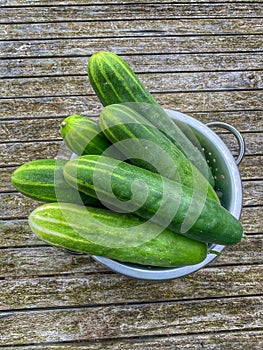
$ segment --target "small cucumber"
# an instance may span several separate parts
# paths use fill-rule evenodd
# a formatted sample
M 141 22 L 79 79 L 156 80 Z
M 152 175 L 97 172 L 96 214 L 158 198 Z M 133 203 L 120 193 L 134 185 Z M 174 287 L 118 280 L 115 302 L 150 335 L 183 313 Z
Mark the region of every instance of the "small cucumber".
M 65 143 L 68 147 L 70 149 L 79 156 L 84 155 L 92 154 L 97 155 L 103 154 L 107 156 L 111 156 L 115 158 L 120 158 L 121 156 L 119 152 L 112 145 L 102 132 L 98 123 L 86 117 L 78 115 L 71 115 L 63 120 L 61 124 L 60 131 L 62 136 Z
M 175 122 L 171 120 L 165 111 L 157 102 L 152 95 L 146 88 L 128 64 L 119 56 L 111 52 L 107 52 L 101 51 L 96 53 L 91 56 L 88 62 L 88 75 L 90 83 L 101 102 L 104 106 L 128 102 L 140 102 L 145 104 L 144 108 L 145 110 L 144 116 L 154 125 L 168 136 L 175 144 L 199 170 L 206 177 L 208 173 L 208 179 L 213 187 L 215 183 L 211 170 L 208 165 L 203 154 L 201 153 L 199 148 L 194 145 Z M 148 103 L 149 109 L 146 107 Z
M 242 226 L 238 220 L 228 212 L 225 208 L 215 201 L 200 194 L 194 193 L 188 187 L 152 172 L 124 162 L 118 161 L 112 158 L 99 156 L 83 156 L 70 161 L 64 166 L 64 173 L 65 179 L 71 185 L 81 191 L 96 198 L 100 198 L 103 203 L 130 212 L 146 220 L 150 220 L 157 224 L 190 238 L 205 242 L 227 245 L 235 244 L 240 241 L 243 235 Z
M 156 171 L 153 167 L 154 165 L 160 174 L 173 180 L 182 182 L 185 185 L 194 188 L 215 200 L 219 202 L 218 196 L 211 185 L 202 174 L 171 141 L 158 129 L 137 112 L 134 108 L 137 104 L 116 104 L 110 105 L 104 108 L 100 116 L 100 122 L 101 128 L 109 140 L 124 154 L 128 157 L 133 164 L 152 171 Z
M 101 206 L 101 203 L 96 199 L 76 190 L 65 181 L 63 174 L 63 167 L 67 162 L 66 160 L 46 159 L 41 159 L 28 162 L 18 167 L 13 173 L 11 179 L 12 185 L 21 193 L 31 198 L 44 202 L 54 202 L 58 201 L 63 202 L 83 203 L 87 205 L 92 205 Z
M 166 229 L 162 231 L 154 238 L 139 245 L 131 246 L 118 247 L 107 243 L 108 238 L 110 242 L 121 242 L 126 240 L 126 231 L 131 232 L 136 243 L 137 237 L 147 237 L 153 231 L 157 229 L 156 225 L 149 223 L 144 223 L 139 219 L 131 215 L 111 212 L 110 210 L 99 208 L 86 207 L 78 205 L 66 203 L 53 203 L 49 204 L 45 204 L 35 209 L 29 216 L 29 224 L 32 230 L 39 238 L 52 245 L 74 251 L 107 257 L 113 259 L 123 262 L 127 262 L 164 267 L 168 267 L 190 265 L 199 263 L 205 259 L 207 254 L 207 245 L 176 234 Z M 97 236 L 104 237 L 105 245 L 96 243 Z

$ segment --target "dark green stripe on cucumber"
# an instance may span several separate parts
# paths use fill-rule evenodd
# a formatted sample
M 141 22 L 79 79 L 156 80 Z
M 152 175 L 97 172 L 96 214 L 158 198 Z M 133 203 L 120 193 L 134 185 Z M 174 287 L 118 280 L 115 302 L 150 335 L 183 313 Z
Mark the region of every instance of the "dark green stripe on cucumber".
M 240 241 L 243 235 L 242 226 L 239 221 L 217 202 L 196 192 L 193 194 L 193 189 L 149 171 L 124 162 L 117 161 L 111 158 L 99 156 L 83 156 L 70 161 L 64 166 L 64 175 L 69 184 L 87 194 L 100 199 L 104 203 L 128 212 L 132 212 L 143 219 L 150 220 L 157 224 L 170 229 L 175 232 L 200 241 L 225 245 L 229 245 L 234 244 Z
M 172 121 L 164 110 L 157 102 L 152 95 L 146 88 L 128 64 L 119 56 L 111 52 L 106 52 L 102 51 L 94 54 L 90 57 L 88 64 L 88 75 L 90 83 L 101 102 L 105 106 L 128 102 L 141 102 L 149 105 L 149 112 L 146 106 L 144 116 L 154 125 L 163 132 L 164 132 L 198 169 L 206 177 L 213 187 L 215 183 L 211 170 L 207 164 L 203 154 L 200 152 L 200 148 L 196 147 L 176 124 L 176 121 Z
M 98 155 L 103 154 L 107 156 L 111 156 L 115 158 L 121 158 L 122 156 L 110 142 L 105 136 L 101 130 L 98 123 L 86 117 L 78 115 L 71 115 L 63 120 L 61 124 L 60 131 L 64 141 L 68 148 L 78 155 L 86 155 L 91 154 Z
M 201 192 L 213 199 L 219 202 L 218 196 L 206 178 L 172 142 L 158 129 L 141 115 L 136 111 L 140 108 L 137 103 L 130 103 L 128 104 L 115 104 L 105 107 L 101 113 L 100 118 L 100 122 L 101 128 L 109 140 L 124 154 L 128 157 L 133 164 L 152 171 L 157 171 L 162 175 L 192 188 L 196 188 Z
M 18 191 L 26 196 L 39 201 L 48 202 L 54 202 L 58 201 L 63 202 L 84 203 L 87 205 L 101 206 L 101 204 L 97 199 L 76 190 L 65 181 L 63 173 L 63 167 L 67 162 L 66 160 L 52 159 L 41 159 L 28 162 L 18 167 L 12 174 L 11 179 L 12 184 Z
M 176 234 L 166 229 L 162 231 L 154 238 L 139 245 L 123 247 L 115 247 L 107 244 L 103 245 L 96 243 L 96 236 L 101 235 L 107 243 L 108 238 L 111 241 L 120 242 L 126 239 L 126 229 L 132 229 L 133 234 L 135 241 L 138 236 L 147 236 L 152 231 L 156 230 L 156 225 L 149 223 L 144 224 L 141 220 L 131 215 L 112 212 L 106 209 L 87 207 L 65 203 L 53 203 L 43 205 L 35 209 L 29 216 L 29 224 L 32 230 L 39 238 L 52 245 L 73 251 L 102 256 L 117 260 L 122 262 L 126 262 L 163 267 L 169 267 L 190 265 L 200 263 L 206 258 L 207 252 L 207 245 Z M 92 240 L 92 232 L 95 236 L 95 240 Z M 88 219 L 92 216 L 92 220 Z

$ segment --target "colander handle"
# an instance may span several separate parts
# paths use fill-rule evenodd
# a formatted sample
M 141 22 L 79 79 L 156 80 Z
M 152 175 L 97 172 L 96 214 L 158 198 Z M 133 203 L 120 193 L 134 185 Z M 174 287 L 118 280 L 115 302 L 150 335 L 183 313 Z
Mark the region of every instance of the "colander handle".
M 223 122 L 219 122 L 215 121 L 216 122 L 208 122 L 206 125 L 210 127 L 211 126 L 215 126 L 220 127 L 226 129 L 232 133 L 234 135 L 238 142 L 239 146 L 239 152 L 238 156 L 236 160 L 236 164 L 239 165 L 243 158 L 245 151 L 245 143 L 243 138 L 239 131 L 236 128 L 229 124 Z

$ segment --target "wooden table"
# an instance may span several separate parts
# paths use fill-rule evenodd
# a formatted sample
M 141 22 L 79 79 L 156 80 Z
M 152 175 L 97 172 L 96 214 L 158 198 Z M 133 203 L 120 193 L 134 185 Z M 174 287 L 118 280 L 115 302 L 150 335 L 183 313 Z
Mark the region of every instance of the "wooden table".
M 156 1 L 152 0 L 136 1 L 99 0 L 94 2 L 81 0 L 1 0 L 1 97 L 0 132 L 1 138 L 0 229 L 0 349 L 92 349 L 136 350 L 146 349 L 263 349 L 263 279 L 262 180 L 263 176 L 262 149 L 262 63 L 263 1 Z M 74 256 L 43 243 L 34 236 L 27 224 L 28 214 L 39 204 L 16 192 L 10 183 L 11 173 L 24 162 L 35 159 L 55 157 L 62 142 L 59 130 L 60 123 L 66 116 L 76 113 L 96 118 L 102 108 L 87 79 L 86 68 L 90 54 L 100 50 L 116 52 L 129 63 L 162 106 L 184 112 L 205 123 L 214 120 L 230 123 L 242 133 L 246 143 L 246 154 L 240 166 L 244 193 L 242 221 L 248 239 L 228 249 L 210 265 L 191 275 L 178 279 L 162 282 L 136 280 L 112 272 L 88 256 Z M 223 133 L 224 139 L 235 155 L 237 149 L 235 138 Z

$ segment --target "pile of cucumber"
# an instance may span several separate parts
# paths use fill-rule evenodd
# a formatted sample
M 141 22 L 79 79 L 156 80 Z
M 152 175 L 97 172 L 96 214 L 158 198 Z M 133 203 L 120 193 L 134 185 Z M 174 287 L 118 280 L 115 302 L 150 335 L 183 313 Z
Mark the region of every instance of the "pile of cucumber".
M 243 237 L 242 225 L 221 204 L 216 192 L 213 175 L 199 147 L 194 144 L 181 127 L 171 120 L 124 60 L 117 55 L 110 52 L 98 52 L 91 56 L 88 65 L 88 75 L 91 85 L 104 107 L 98 123 L 84 116 L 72 115 L 66 118 L 61 124 L 60 132 L 66 145 L 77 156 L 70 160 L 48 159 L 33 160 L 18 167 L 12 175 L 12 185 L 24 195 L 45 203 L 37 207 L 29 216 L 29 224 L 32 230 L 39 238 L 52 245 L 73 251 L 106 257 L 120 261 L 160 267 L 176 267 L 197 264 L 205 259 L 209 251 L 210 244 L 230 245 L 238 243 Z

